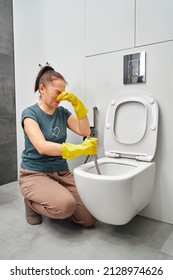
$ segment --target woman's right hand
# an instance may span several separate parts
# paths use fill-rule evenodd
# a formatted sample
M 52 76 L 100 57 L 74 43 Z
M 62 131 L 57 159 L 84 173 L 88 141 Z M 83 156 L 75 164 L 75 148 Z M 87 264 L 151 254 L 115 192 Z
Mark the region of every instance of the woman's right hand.
M 98 138 L 94 138 L 90 137 L 92 138 L 86 138 L 83 142 L 82 144 L 78 144 L 77 146 L 76 144 L 64 143 L 62 145 L 62 157 L 65 159 L 69 159 L 77 157 L 83 155 L 92 155 L 97 154 L 97 146 Z
M 71 103 L 73 106 L 78 120 L 82 119 L 83 118 L 87 115 L 88 110 L 83 103 L 76 95 L 71 92 L 67 91 L 68 92 L 63 92 L 56 98 L 58 102 L 59 101 L 62 100 L 71 102 Z

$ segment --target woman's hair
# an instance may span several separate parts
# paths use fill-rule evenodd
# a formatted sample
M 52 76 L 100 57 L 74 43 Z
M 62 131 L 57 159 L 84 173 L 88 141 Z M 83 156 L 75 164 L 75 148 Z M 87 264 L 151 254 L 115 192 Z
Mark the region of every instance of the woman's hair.
M 45 85 L 49 83 L 50 82 L 51 82 L 56 79 L 62 79 L 65 83 L 66 85 L 67 83 L 67 82 L 63 76 L 58 72 L 56 72 L 51 66 L 45 65 L 47 66 L 42 67 L 39 72 L 36 78 L 34 89 L 35 93 L 39 88 L 40 83 L 41 84 Z

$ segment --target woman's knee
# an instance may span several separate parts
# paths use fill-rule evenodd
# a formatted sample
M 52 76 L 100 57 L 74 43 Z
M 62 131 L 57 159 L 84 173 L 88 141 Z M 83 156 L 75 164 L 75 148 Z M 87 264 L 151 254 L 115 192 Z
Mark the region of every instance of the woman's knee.
M 69 217 L 72 216 L 76 209 L 77 205 L 75 200 L 73 197 L 69 199 L 64 203 L 64 208 L 62 209 L 62 213 L 63 212 L 65 217 Z
M 60 219 L 66 218 L 72 216 L 76 209 L 77 205 L 75 199 L 72 197 L 68 197 L 67 199 L 63 201 L 60 207 L 57 204 L 57 210 L 58 208 L 57 214 L 57 218 L 62 218 Z

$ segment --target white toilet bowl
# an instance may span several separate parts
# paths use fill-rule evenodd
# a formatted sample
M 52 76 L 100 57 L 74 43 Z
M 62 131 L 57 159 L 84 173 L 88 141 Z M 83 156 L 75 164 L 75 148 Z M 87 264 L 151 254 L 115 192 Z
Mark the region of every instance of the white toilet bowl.
M 112 100 L 108 108 L 105 125 L 104 138 L 105 157 L 98 160 L 101 175 L 98 176 L 94 161 L 82 165 L 74 169 L 74 175 L 78 192 L 83 202 L 87 208 L 95 218 L 103 222 L 111 224 L 120 225 L 128 223 L 134 216 L 150 203 L 153 191 L 155 176 L 155 162 L 151 162 L 155 153 L 157 140 L 158 110 L 157 102 L 149 96 L 139 92 L 136 94 L 129 92 L 119 96 Z

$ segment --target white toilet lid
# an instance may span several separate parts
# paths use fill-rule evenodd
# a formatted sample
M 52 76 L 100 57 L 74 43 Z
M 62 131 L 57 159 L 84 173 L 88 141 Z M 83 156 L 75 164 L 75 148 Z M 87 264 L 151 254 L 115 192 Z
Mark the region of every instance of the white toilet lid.
M 147 161 L 151 161 L 155 154 L 156 146 L 157 142 L 158 120 L 158 106 L 156 101 L 154 98 L 147 95 L 142 92 L 126 92 L 126 93 L 119 95 L 113 99 L 108 107 L 107 112 L 105 126 L 104 137 L 104 141 L 105 155 L 111 157 L 117 157 L 134 158 L 140 160 Z

